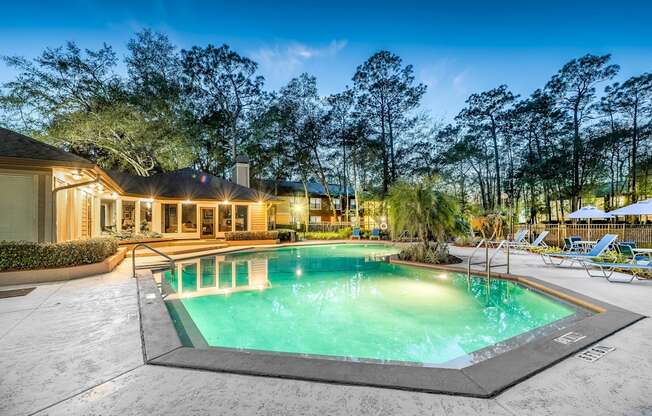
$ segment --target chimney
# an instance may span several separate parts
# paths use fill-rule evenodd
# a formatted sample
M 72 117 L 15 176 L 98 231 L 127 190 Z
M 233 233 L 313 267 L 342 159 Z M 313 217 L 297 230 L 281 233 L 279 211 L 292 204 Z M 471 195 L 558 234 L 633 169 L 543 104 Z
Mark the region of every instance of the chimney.
M 235 160 L 235 163 L 232 169 L 232 174 L 231 181 L 241 186 L 250 187 L 250 173 L 249 158 L 245 155 L 238 155 Z

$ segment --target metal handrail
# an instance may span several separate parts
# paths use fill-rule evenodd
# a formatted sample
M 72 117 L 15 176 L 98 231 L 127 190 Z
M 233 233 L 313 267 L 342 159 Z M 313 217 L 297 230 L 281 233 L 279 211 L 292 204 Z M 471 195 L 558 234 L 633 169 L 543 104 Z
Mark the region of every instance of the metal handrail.
M 468 276 L 470 276 L 471 270 L 471 265 L 477 264 L 481 264 L 483 262 L 477 262 L 473 263 L 472 260 L 473 257 L 480 247 L 484 244 L 486 240 L 482 239 L 476 246 L 471 254 L 468 258 L 467 267 L 467 272 Z
M 507 262 L 504 264 L 494 265 L 494 267 L 499 267 L 506 266 L 508 275 L 510 271 L 510 241 L 506 240 L 502 240 L 491 257 L 488 260 L 486 270 L 487 274 L 487 278 L 490 279 L 491 277 L 491 269 L 493 261 L 496 256 L 500 250 L 504 245 L 506 249 Z
M 507 266 L 507 272 L 509 275 L 510 269 L 510 241 L 506 240 L 501 240 L 494 253 L 489 258 L 489 245 L 492 241 L 482 239 L 474 249 L 470 256 L 468 257 L 467 266 L 467 275 L 470 279 L 471 273 L 471 265 L 485 264 L 485 271 L 489 280 L 491 277 L 491 267 L 498 267 Z M 493 261 L 501 248 L 506 249 L 507 262 L 504 264 L 493 265 Z M 484 261 L 472 262 L 473 257 L 483 245 L 485 249 L 485 257 Z
M 167 259 L 170 265 L 170 268 L 173 269 L 174 267 L 174 261 L 171 257 L 160 251 L 152 247 L 145 243 L 138 243 L 133 247 L 132 252 L 132 275 L 135 279 L 136 275 L 136 259 L 135 252 L 138 247 L 144 247 L 157 254 Z

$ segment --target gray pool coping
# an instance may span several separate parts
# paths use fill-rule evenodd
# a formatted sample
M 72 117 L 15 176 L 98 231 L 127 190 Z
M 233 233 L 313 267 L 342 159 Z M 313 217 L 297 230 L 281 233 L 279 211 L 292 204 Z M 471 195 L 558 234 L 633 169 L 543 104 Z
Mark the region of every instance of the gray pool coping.
M 495 274 L 496 278 L 515 280 L 522 284 L 552 294 L 581 307 L 591 309 L 596 313 L 508 351 L 460 369 L 355 361 L 347 361 L 294 354 L 244 350 L 215 347 L 191 347 L 183 346 L 152 275 L 138 278 L 139 301 L 144 358 L 147 364 L 280 378 L 287 378 L 330 383 L 368 386 L 484 398 L 489 398 L 630 325 L 644 318 L 643 316 L 564 288 L 530 277 L 501 274 Z M 571 331 L 582 334 L 586 337 L 572 344 L 559 344 L 553 340 Z M 432 266 L 403 262 L 395 262 L 412 266 L 462 272 L 461 268 Z

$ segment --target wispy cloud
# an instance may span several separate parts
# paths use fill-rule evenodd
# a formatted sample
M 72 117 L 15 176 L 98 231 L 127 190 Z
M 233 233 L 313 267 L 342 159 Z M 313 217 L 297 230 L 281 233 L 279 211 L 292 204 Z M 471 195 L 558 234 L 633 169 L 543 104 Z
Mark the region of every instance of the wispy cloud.
M 261 73 L 273 84 L 280 82 L 286 82 L 289 78 L 300 74 L 303 70 L 306 63 L 319 58 L 331 57 L 336 55 L 347 46 L 347 40 L 333 40 L 326 45 L 320 46 L 313 46 L 297 42 L 293 42 L 286 44 L 278 44 L 271 46 L 264 46 L 253 52 L 251 56 L 259 65 Z

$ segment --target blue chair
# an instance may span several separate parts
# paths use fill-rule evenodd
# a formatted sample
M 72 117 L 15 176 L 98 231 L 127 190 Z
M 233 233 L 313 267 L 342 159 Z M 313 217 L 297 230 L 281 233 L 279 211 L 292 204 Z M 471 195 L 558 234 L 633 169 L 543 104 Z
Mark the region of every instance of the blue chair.
M 356 238 L 360 240 L 361 238 L 361 232 L 360 228 L 356 227 L 352 229 L 352 232 L 351 239 L 355 239 Z
M 371 232 L 370 238 L 368 239 L 376 239 L 380 240 L 380 229 L 378 228 L 373 228 Z
M 584 260 L 594 260 L 601 256 L 614 242 L 618 236 L 611 234 L 607 234 L 587 253 L 570 252 L 548 253 L 542 253 L 541 256 L 545 264 L 556 266 L 559 266 L 565 262 L 570 260 L 570 264 Z

